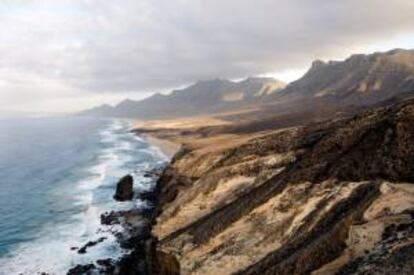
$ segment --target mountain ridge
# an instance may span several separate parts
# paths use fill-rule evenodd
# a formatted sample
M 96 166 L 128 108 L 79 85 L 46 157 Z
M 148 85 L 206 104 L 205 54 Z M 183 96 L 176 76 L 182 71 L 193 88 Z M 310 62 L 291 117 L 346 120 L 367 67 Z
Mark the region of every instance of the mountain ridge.
M 405 93 L 414 91 L 414 50 L 396 49 L 386 52 L 378 52 L 371 54 L 355 54 L 342 61 L 329 61 L 315 60 L 308 71 L 299 79 L 288 84 L 272 78 L 258 77 L 250 77 L 237 82 L 224 79 L 218 79 L 199 81 L 185 88 L 174 90 L 169 94 L 155 94 L 141 101 L 125 100 L 111 108 L 106 105 L 90 109 L 80 113 L 80 115 L 95 116 L 126 117 L 144 119 L 158 119 L 184 117 L 202 115 L 216 115 L 220 113 L 238 111 L 247 112 L 251 109 L 262 110 L 269 113 L 282 109 L 313 108 L 323 102 L 331 102 L 338 105 L 356 105 L 361 106 L 374 104 Z M 273 110 L 265 107 L 276 105 Z M 303 107 L 305 101 L 308 106 Z
M 395 49 L 387 52 L 378 52 L 371 54 L 355 54 L 351 56 L 343 61 L 333 61 L 325 62 L 318 60 L 314 61 L 311 67 L 303 77 L 287 85 L 286 88 L 274 97 L 280 100 L 287 101 L 307 97 L 332 97 L 346 104 L 372 104 L 394 96 L 400 93 L 414 91 L 414 50 Z
M 135 101 L 127 99 L 112 108 L 93 108 L 79 113 L 80 115 L 95 116 L 136 117 L 141 119 L 150 118 L 176 117 L 203 114 L 207 114 L 212 112 L 225 111 L 237 108 L 239 104 L 247 105 L 261 97 L 277 91 L 284 87 L 285 83 L 272 78 L 267 78 L 251 77 L 241 81 L 235 82 L 223 79 L 219 79 L 199 81 L 183 89 L 175 90 L 166 95 L 157 93 L 145 99 L 139 101 Z

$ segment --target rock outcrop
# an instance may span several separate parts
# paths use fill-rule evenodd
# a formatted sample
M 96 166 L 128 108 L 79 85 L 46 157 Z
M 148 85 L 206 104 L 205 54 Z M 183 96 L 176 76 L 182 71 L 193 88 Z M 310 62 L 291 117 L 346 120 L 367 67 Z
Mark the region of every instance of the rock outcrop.
M 127 175 L 122 178 L 121 178 L 117 184 L 116 188 L 116 192 L 114 196 L 114 199 L 118 201 L 123 201 L 130 200 L 132 199 L 134 194 L 133 189 L 133 178 L 131 175 Z

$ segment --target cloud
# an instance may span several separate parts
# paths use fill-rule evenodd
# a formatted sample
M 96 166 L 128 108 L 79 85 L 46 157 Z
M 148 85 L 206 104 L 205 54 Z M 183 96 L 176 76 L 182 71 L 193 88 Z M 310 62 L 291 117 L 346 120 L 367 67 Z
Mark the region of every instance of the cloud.
M 28 95 L 48 97 L 77 96 L 81 94 L 144 92 L 165 89 L 202 79 L 217 78 L 238 78 L 246 76 L 289 71 L 306 67 L 313 59 L 342 56 L 376 43 L 388 43 L 402 34 L 412 32 L 414 25 L 414 2 L 410 0 L 352 0 L 342 1 L 320 0 L 263 0 L 251 1 L 229 0 L 140 0 L 109 1 L 105 0 L 22 1 L 2 1 L 0 5 L 0 23 L 3 29 L 0 35 L 0 62 L 1 96 L 15 102 Z

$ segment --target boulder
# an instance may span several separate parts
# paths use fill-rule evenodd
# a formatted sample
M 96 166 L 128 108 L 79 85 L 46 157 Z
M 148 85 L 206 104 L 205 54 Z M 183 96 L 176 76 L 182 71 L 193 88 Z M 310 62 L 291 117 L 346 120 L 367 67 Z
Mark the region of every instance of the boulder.
M 118 201 L 122 201 L 131 200 L 133 197 L 133 178 L 131 175 L 127 175 L 122 178 L 121 178 L 117 184 L 116 193 L 114 197 L 114 199 Z
M 83 247 L 78 250 L 79 255 L 80 254 L 84 254 L 86 253 L 88 248 L 96 245 L 99 243 L 104 242 L 102 241 L 106 240 L 106 237 L 102 237 L 97 240 L 95 241 L 90 241 L 83 246 Z
M 118 224 L 120 223 L 119 219 L 122 215 L 121 211 L 109 211 L 111 212 L 106 212 L 102 214 L 101 214 L 100 218 L 102 226 L 103 225 L 111 225 Z

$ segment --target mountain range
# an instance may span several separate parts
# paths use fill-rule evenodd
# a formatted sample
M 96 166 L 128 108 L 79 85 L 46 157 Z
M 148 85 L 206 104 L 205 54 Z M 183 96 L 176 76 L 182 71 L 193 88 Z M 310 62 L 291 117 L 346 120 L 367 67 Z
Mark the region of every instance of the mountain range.
M 414 91 L 414 50 L 396 49 L 385 53 L 363 54 L 355 54 L 343 61 L 333 61 L 325 62 L 318 60 L 313 62 L 311 67 L 303 77 L 287 85 L 279 80 L 268 78 L 251 77 L 239 82 L 221 79 L 200 81 L 186 88 L 172 91 L 169 95 L 157 94 L 140 101 L 126 100 L 115 106 L 104 105 L 81 112 L 79 115 L 113 117 L 129 117 L 143 119 L 150 119 L 173 118 L 223 113 L 242 112 L 247 114 L 259 110 L 266 110 L 266 113 L 285 111 L 290 109 L 312 107 L 320 102 L 343 106 L 355 105 L 360 106 L 371 105 L 398 96 L 403 96 L 407 93 Z M 305 107 L 303 102 L 308 102 Z
M 304 97 L 325 98 L 331 98 L 336 101 L 349 104 L 372 104 L 392 97 L 402 93 L 414 91 L 414 50 L 407 50 L 398 49 L 383 53 L 376 53 L 368 55 L 359 54 L 353 55 L 347 59 L 341 62 L 337 61 L 331 61 L 326 63 L 320 60 L 314 61 L 309 71 L 300 79 L 287 86 L 282 92 L 277 95 L 272 95 L 272 97 L 285 100 L 303 99 Z
M 157 93 L 150 97 L 140 101 L 135 101 L 127 99 L 114 107 L 108 105 L 104 105 L 82 112 L 81 115 L 124 117 L 133 117 L 143 119 L 174 117 L 180 117 L 220 112 L 244 108 L 258 103 L 262 99 L 268 96 L 272 93 L 278 92 L 285 87 L 285 83 L 271 78 L 248 78 L 242 81 L 236 82 L 228 80 L 219 79 L 204 81 L 200 81 L 186 88 L 179 90 L 175 90 L 167 95 Z

